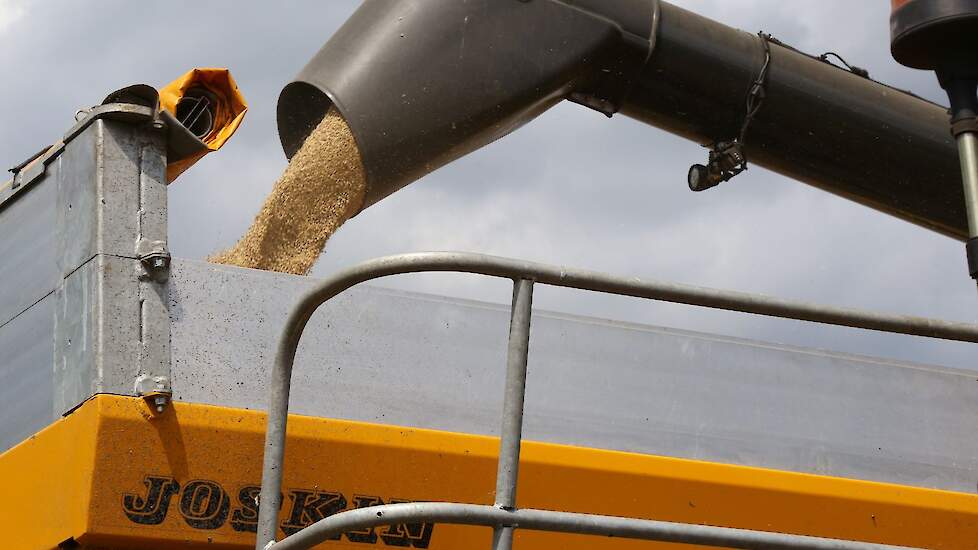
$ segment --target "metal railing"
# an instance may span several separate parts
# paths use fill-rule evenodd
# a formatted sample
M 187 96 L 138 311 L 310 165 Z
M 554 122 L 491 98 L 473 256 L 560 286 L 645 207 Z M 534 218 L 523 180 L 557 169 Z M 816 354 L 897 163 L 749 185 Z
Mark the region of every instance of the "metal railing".
M 305 550 L 342 532 L 386 525 L 428 522 L 487 526 L 493 528 L 493 550 L 510 550 L 515 528 L 737 548 L 801 549 L 892 549 L 901 547 L 788 534 L 619 517 L 516 508 L 516 499 L 533 287 L 536 283 L 821 323 L 959 341 L 978 342 L 978 325 L 817 305 L 752 294 L 616 276 L 596 272 L 470 253 L 418 253 L 385 257 L 365 262 L 334 274 L 303 295 L 291 311 L 277 349 L 271 379 L 256 550 Z M 298 343 L 309 318 L 324 303 L 352 286 L 375 278 L 417 272 L 464 272 L 514 280 L 501 435 L 494 506 L 427 502 L 380 505 L 341 512 L 321 520 L 278 542 L 274 542 L 282 496 L 281 489 L 291 375 Z

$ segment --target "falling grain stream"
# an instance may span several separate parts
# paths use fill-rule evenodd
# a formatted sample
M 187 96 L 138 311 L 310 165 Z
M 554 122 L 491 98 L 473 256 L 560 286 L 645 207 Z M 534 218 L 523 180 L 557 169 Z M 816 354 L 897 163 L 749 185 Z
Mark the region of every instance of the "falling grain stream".
M 366 186 L 364 168 L 353 136 L 345 121 L 333 108 L 328 113 L 308 137 L 277 182 L 248 231 L 233 247 L 210 258 L 210 262 L 250 268 L 304 275 L 309 273 L 333 233 L 362 207 Z

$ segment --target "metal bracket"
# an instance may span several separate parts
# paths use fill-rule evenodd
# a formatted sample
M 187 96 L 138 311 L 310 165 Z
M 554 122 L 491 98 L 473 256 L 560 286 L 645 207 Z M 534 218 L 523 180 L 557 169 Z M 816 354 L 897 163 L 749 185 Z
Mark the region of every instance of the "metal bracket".
M 978 118 L 971 117 L 967 117 L 956 120 L 952 120 L 950 130 L 952 136 L 956 137 L 961 134 L 970 132 L 971 133 L 978 133 Z
M 171 256 L 167 248 L 165 241 L 157 240 L 150 240 L 142 238 L 137 243 L 135 252 L 145 272 L 140 275 L 140 279 L 147 279 L 162 283 L 167 281 L 169 277 L 169 268 L 171 261 Z
M 134 386 L 134 393 L 142 397 L 152 404 L 158 413 L 162 413 L 167 403 L 171 400 L 172 394 L 172 390 L 169 378 L 165 376 L 154 376 L 142 374 L 136 378 Z
M 97 106 L 78 112 L 81 117 L 75 125 L 66 132 L 62 141 L 67 142 L 75 137 L 96 120 L 101 119 L 118 120 L 131 123 L 154 120 L 156 114 L 152 108 L 141 105 L 126 103 L 109 103 Z
M 23 186 L 27 186 L 43 176 L 46 170 L 46 166 L 58 156 L 64 149 L 64 142 L 59 142 L 43 149 L 26 160 L 9 170 L 13 175 L 11 190 L 15 190 Z

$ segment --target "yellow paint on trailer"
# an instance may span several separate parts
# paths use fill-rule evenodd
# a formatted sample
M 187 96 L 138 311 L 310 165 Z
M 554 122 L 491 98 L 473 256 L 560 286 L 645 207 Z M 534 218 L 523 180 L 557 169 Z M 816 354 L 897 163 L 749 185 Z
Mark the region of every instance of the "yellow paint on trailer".
M 97 407 L 85 405 L 74 411 L 69 419 L 60 420 L 0 455 L 0 532 L 6 546 L 14 549 L 29 548 L 54 548 L 60 543 L 86 531 L 88 511 L 92 505 L 90 491 L 95 465 L 96 430 L 99 411 Z
M 0 512 L 9 548 L 30 550 L 49 549 L 70 538 L 85 548 L 248 548 L 254 545 L 255 495 L 259 483 L 265 417 L 260 412 L 177 402 L 157 416 L 142 399 L 104 395 L 91 399 L 73 413 L 0 456 L 0 475 L 4 481 Z M 856 539 L 933 548 L 978 548 L 978 496 L 974 495 L 653 456 L 530 442 L 524 444 L 518 498 L 519 506 L 630 516 Z M 294 530 L 331 511 L 384 501 L 429 500 L 492 503 L 497 438 L 298 416 L 290 417 L 281 526 Z M 399 526 L 348 534 L 322 548 L 428 547 L 435 550 L 488 547 L 490 534 L 487 528 L 441 525 Z M 517 548 L 549 549 L 685 547 L 614 539 L 517 531 Z

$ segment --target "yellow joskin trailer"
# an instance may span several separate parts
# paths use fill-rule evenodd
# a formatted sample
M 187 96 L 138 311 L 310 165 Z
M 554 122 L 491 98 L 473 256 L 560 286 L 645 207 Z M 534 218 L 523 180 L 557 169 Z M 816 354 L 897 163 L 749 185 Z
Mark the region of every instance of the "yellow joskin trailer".
M 345 510 L 423 500 L 498 505 L 493 473 L 497 468 L 499 424 L 504 362 L 510 375 L 529 364 L 526 436 L 520 458 L 508 427 L 509 459 L 520 460 L 518 495 L 509 494 L 520 509 L 556 510 L 933 548 L 978 547 L 978 496 L 974 496 L 978 450 L 971 432 L 978 414 L 978 383 L 972 373 L 537 312 L 527 359 L 531 282 L 579 288 L 966 341 L 978 340 L 976 326 L 849 311 L 474 255 L 424 254 L 377 261 L 324 281 L 172 259 L 166 251 L 165 158 L 173 143 L 152 107 L 111 102 L 93 109 L 59 143 L 0 189 L 0 263 L 2 436 L 0 517 L 11 549 L 254 547 L 266 428 L 264 409 L 278 379 L 288 385 L 289 345 L 299 337 L 297 303 L 309 308 L 338 293 L 307 328 L 295 373 L 294 410 L 287 434 L 277 540 Z M 515 314 L 500 306 L 369 288 L 343 289 L 373 277 L 423 269 L 467 271 L 518 279 Z M 448 549 L 487 546 L 492 529 L 421 521 L 346 530 L 329 538 L 323 546 L 379 546 Z M 517 548 L 633 547 L 653 542 L 515 529 Z M 271 355 L 284 330 L 284 355 Z
M 15 167 L 13 179 L 0 186 L 0 516 L 4 548 L 21 549 L 322 548 L 616 548 L 678 544 L 748 548 L 978 548 L 978 374 L 965 371 L 537 311 L 531 308 L 534 284 L 553 285 L 931 338 L 978 342 L 978 326 L 850 310 L 469 254 L 427 253 L 375 260 L 320 281 L 171 258 L 167 245 L 166 185 L 203 155 L 221 145 L 241 121 L 245 105 L 226 70 L 192 71 L 159 93 L 146 85 L 124 88 L 89 110 L 53 145 Z M 617 111 L 711 145 L 710 165 L 690 171 L 690 187 L 699 190 L 723 182 L 746 168 L 746 155 L 761 164 L 958 239 L 965 235 L 956 160 L 942 108 L 793 50 L 768 35 L 747 35 L 656 0 L 564 0 L 443 2 L 369 0 L 282 94 L 279 115 L 283 146 L 290 156 L 329 106 L 337 107 L 351 125 L 369 176 L 366 207 L 422 175 L 517 128 L 564 98 L 612 116 Z M 418 271 L 461 271 L 514 280 L 512 307 L 353 285 L 379 277 Z M 463 57 L 444 44 L 468 43 Z
M 27 549 L 68 548 L 253 548 L 257 521 L 255 499 L 259 490 L 265 417 L 256 411 L 177 402 L 160 414 L 142 398 L 100 395 L 0 457 L 6 494 L 0 512 L 11 530 L 6 547 Z M 978 499 L 975 495 L 658 456 L 527 442 L 523 450 L 518 498 L 521 506 L 883 542 L 927 548 L 974 548 L 978 537 Z M 282 534 L 290 534 L 330 514 L 356 507 L 413 500 L 437 500 L 492 504 L 498 442 L 496 438 L 368 423 L 295 416 L 290 421 L 285 480 L 286 501 L 278 518 Z M 399 547 L 447 549 L 490 547 L 490 529 L 426 523 L 350 531 L 322 547 Z M 517 531 L 515 545 L 520 548 L 656 548 L 654 543 L 610 538 Z

